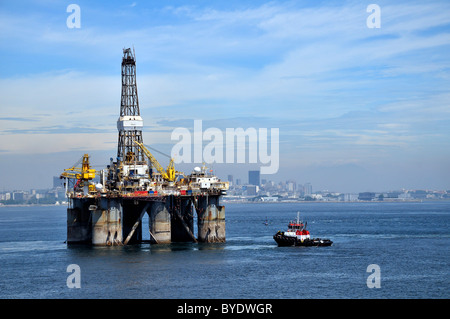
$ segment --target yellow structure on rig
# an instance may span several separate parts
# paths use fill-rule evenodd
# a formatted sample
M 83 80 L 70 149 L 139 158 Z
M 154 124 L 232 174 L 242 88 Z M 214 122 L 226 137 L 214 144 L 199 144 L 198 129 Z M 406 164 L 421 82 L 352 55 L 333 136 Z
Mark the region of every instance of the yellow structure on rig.
M 166 170 L 164 170 L 164 169 L 161 165 L 151 153 L 143 144 L 136 141 L 133 142 L 138 145 L 142 150 L 147 157 L 148 157 L 152 164 L 161 175 L 163 179 L 169 182 L 173 182 L 176 180 L 177 176 L 176 171 L 174 165 L 174 160 L 172 157 Z
M 79 184 L 78 185 L 82 187 L 88 185 L 89 187 L 89 191 L 95 191 L 95 185 L 89 185 L 90 180 L 94 179 L 96 175 L 96 170 L 90 167 L 89 158 L 89 154 L 84 154 L 82 158 L 72 167 L 64 170 L 64 171 L 60 176 L 60 178 L 77 179 Z M 81 162 L 81 168 L 76 166 Z
M 77 162 L 73 167 L 68 169 L 64 169 L 64 171 L 61 175 L 61 177 L 66 178 L 70 178 L 84 180 L 90 180 L 94 179 L 96 174 L 96 170 L 90 168 L 89 158 L 89 154 L 84 154 L 81 160 L 81 168 L 77 167 L 76 167 L 80 161 Z

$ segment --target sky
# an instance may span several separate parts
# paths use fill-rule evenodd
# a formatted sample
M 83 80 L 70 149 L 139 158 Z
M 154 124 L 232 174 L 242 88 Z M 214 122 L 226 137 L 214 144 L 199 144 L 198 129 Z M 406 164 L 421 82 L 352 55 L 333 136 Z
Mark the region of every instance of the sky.
M 95 168 L 105 167 L 117 152 L 117 120 L 120 108 L 122 49 L 130 47 L 135 49 L 137 64 L 137 84 L 141 115 L 144 121 L 144 143 L 169 154 L 176 143 L 170 136 L 179 127 L 193 131 L 195 120 L 202 120 L 203 129 L 216 128 L 225 133 L 226 128 L 279 129 L 279 170 L 274 174 L 261 175 L 264 179 L 276 181 L 294 180 L 301 184 L 310 182 L 315 190 L 344 192 L 381 191 L 404 189 L 450 189 L 450 14 L 450 3 L 445 1 L 156 1 L 0 1 L 0 14 L 0 191 L 51 187 L 53 178 L 88 153 Z M 248 169 L 258 169 L 263 163 L 212 163 L 213 170 L 224 180 L 230 174 L 246 183 Z M 69 28 L 68 19 L 74 12 L 66 10 L 70 4 L 78 4 L 80 28 Z M 370 28 L 371 14 L 366 8 L 374 2 L 379 8 L 380 28 Z M 181 163 L 178 167 L 187 172 L 199 163 Z M 160 158 L 163 166 L 168 159 Z

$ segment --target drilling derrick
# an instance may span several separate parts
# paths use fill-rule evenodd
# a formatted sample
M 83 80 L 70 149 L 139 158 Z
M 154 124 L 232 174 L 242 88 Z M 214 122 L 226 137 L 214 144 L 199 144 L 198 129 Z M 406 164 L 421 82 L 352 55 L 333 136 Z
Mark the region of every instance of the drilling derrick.
M 123 55 L 121 67 L 122 73 L 122 87 L 121 98 L 120 115 L 117 122 L 118 134 L 117 162 L 115 166 L 119 168 L 119 174 L 113 178 L 116 180 L 116 186 L 121 190 L 133 191 L 149 184 L 149 166 L 145 160 L 144 154 L 141 148 L 137 146 L 135 142 L 143 143 L 142 131 L 143 127 L 143 120 L 140 115 L 138 96 L 137 91 L 135 54 L 129 48 L 123 50 Z
M 145 158 L 142 150 L 133 142 L 136 141 L 143 144 L 142 134 L 143 120 L 140 115 L 139 105 L 136 80 L 136 64 L 134 52 L 132 52 L 130 48 L 123 50 L 122 67 L 122 88 L 121 99 L 120 116 L 117 122 L 117 127 L 119 132 L 117 158 L 125 164 L 129 164 L 138 162 L 140 164 L 145 163 Z

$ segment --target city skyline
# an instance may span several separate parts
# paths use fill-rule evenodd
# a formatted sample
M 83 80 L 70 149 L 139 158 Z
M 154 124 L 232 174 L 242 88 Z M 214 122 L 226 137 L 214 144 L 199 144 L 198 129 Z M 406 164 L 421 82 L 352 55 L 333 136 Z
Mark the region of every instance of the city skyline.
M 136 53 L 138 94 L 144 126 L 143 142 L 169 155 L 175 143 L 170 134 L 179 127 L 194 132 L 194 120 L 202 120 L 204 130 L 214 128 L 224 133 L 227 128 L 279 129 L 279 170 L 270 176 L 261 174 L 261 178 L 279 181 L 291 178 L 318 188 L 351 192 L 389 189 L 450 189 L 450 171 L 450 88 L 450 4 L 445 1 L 418 2 L 404 1 L 397 2 L 379 1 L 381 24 L 373 29 L 369 22 L 368 2 L 338 1 L 304 3 L 288 1 L 243 1 L 187 2 L 170 1 L 161 3 L 111 1 L 107 4 L 77 0 L 81 21 L 79 26 L 70 26 L 68 3 L 24 1 L 3 3 L 0 7 L 2 58 L 5 62 L 0 78 L 0 189 L 29 189 L 51 187 L 52 179 L 88 152 L 95 168 L 105 167 L 116 153 L 118 132 L 116 126 L 120 105 L 120 64 L 123 48 L 133 47 Z M 245 176 L 249 170 L 258 170 L 263 164 L 247 163 L 214 163 L 210 165 L 223 180 L 229 174 Z M 180 163 L 180 170 L 188 172 L 203 163 Z
M 295 181 L 291 180 L 276 183 L 268 180 L 262 180 L 260 185 L 237 182 L 241 180 L 237 178 L 235 184 L 233 175 L 228 175 L 230 186 L 228 192 L 223 198 L 224 202 L 283 202 L 287 201 L 292 202 L 309 202 L 313 201 L 324 202 L 337 202 L 379 201 L 396 202 L 434 200 L 450 200 L 450 190 L 423 190 L 409 189 L 393 190 L 373 192 L 365 192 L 349 193 L 336 191 L 322 190 L 314 190 L 311 183 L 300 184 Z M 53 178 L 53 188 L 47 189 L 18 190 L 6 191 L 0 191 L 0 206 L 5 205 L 56 205 L 67 204 L 64 181 L 59 179 L 57 176 Z
M 302 182 L 292 179 L 280 180 L 276 181 L 269 179 L 260 179 L 258 183 L 250 179 L 258 176 L 257 171 L 253 170 L 254 171 L 248 171 L 247 179 L 229 173 L 225 178 L 221 178 L 222 181 L 228 181 L 231 189 L 240 188 L 250 186 L 257 186 L 261 189 L 273 187 L 281 187 L 282 190 L 305 195 L 310 195 L 316 193 L 332 193 L 349 194 L 372 193 L 385 193 L 408 192 L 424 191 L 425 192 L 446 192 L 450 194 L 450 189 L 425 189 L 403 188 L 393 189 L 395 188 L 386 188 L 379 190 L 374 190 L 376 189 L 354 191 L 348 192 L 336 189 L 320 188 L 314 188 L 311 182 Z M 10 193 L 11 194 L 15 192 L 20 193 L 34 193 L 38 191 L 42 192 L 58 190 L 64 191 L 65 185 L 65 179 L 58 176 L 52 176 L 52 187 L 32 188 L 6 188 L 0 189 L 0 194 Z M 99 180 L 97 176 L 94 180 L 95 181 Z

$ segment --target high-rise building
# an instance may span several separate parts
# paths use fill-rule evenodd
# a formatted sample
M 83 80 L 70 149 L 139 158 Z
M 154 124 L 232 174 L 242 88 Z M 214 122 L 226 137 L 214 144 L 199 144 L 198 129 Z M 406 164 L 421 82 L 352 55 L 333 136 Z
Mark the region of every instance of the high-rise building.
M 24 192 L 22 191 L 14 191 L 12 194 L 12 196 L 13 200 L 17 200 L 19 201 L 24 200 Z
M 228 175 L 228 178 L 227 179 L 230 187 L 234 186 L 234 184 L 233 175 Z
M 311 195 L 312 193 L 312 187 L 311 183 L 307 183 L 305 184 L 304 185 L 304 195 Z
M 257 171 L 250 171 L 248 172 L 248 176 L 249 184 L 252 185 L 260 186 L 260 172 L 259 170 Z
M 295 192 L 296 190 L 296 182 L 294 181 L 288 181 L 287 184 L 287 190 L 290 192 Z

